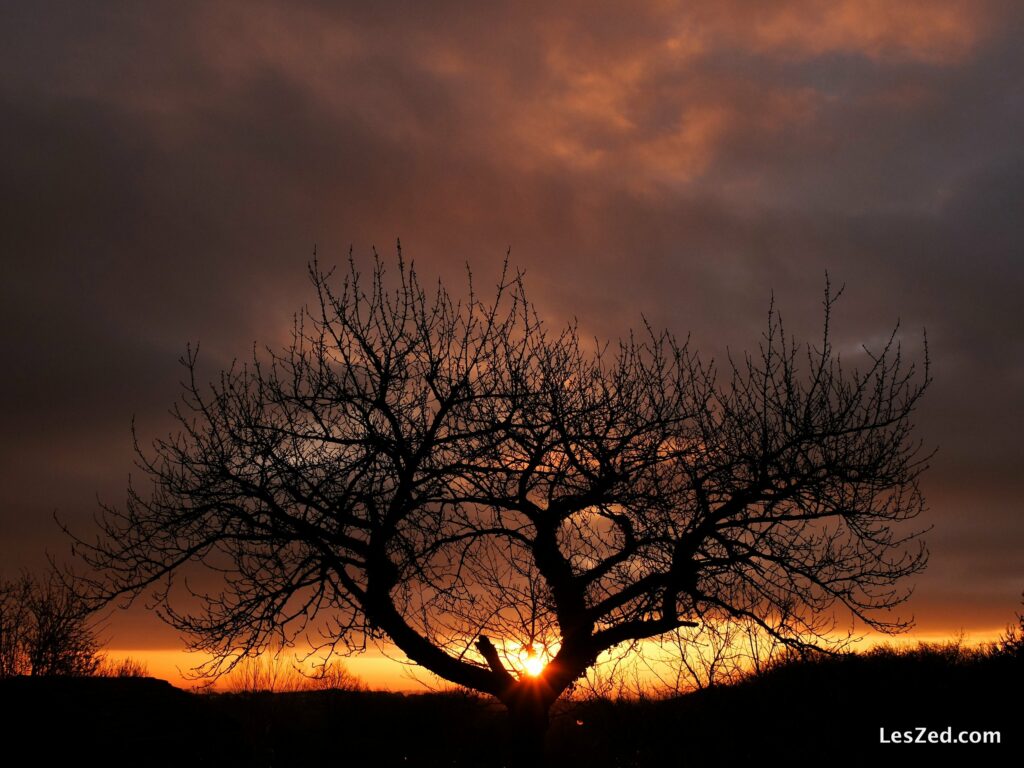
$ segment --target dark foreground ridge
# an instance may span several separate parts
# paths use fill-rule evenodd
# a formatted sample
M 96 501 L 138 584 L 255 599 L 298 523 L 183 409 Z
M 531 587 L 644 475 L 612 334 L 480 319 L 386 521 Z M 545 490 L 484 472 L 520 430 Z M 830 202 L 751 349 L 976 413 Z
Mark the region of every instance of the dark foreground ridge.
M 953 647 L 900 653 L 884 652 L 786 663 L 741 683 L 662 700 L 569 702 L 559 705 L 546 746 L 551 766 L 625 766 L 855 764 L 865 760 L 897 765 L 920 753 L 950 750 L 953 756 L 986 763 L 997 755 L 1021 754 L 1023 660 L 1017 657 L 965 653 Z M 107 765 L 248 766 L 499 766 L 508 764 L 504 713 L 498 706 L 469 695 L 329 691 L 273 694 L 190 694 L 154 679 L 22 678 L 0 680 L 0 703 L 6 713 L 9 742 L 27 743 L 27 754 L 44 763 L 63 760 Z M 1002 745 L 956 745 L 880 744 L 880 731 L 914 731 L 920 727 L 942 731 L 1001 731 Z

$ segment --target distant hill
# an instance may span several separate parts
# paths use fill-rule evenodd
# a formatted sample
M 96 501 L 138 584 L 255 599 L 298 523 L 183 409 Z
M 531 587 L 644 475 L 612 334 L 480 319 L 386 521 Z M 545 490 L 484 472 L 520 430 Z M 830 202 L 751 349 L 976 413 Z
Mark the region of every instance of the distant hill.
M 971 764 L 991 764 L 998 756 L 1022 754 L 1024 660 L 946 646 L 786 662 L 740 683 L 660 700 L 567 702 L 560 705 L 548 739 L 549 764 L 570 766 L 793 765 L 899 764 L 913 756 L 942 750 Z M 458 766 L 497 766 L 507 764 L 505 726 L 501 707 L 468 695 L 327 691 L 272 694 L 189 694 L 150 678 L 14 678 L 0 681 L 0 705 L 11 714 L 3 724 L 39 761 L 79 761 L 94 756 L 107 766 Z M 1002 745 L 880 744 L 880 730 L 917 733 L 919 727 L 936 731 L 1001 731 Z

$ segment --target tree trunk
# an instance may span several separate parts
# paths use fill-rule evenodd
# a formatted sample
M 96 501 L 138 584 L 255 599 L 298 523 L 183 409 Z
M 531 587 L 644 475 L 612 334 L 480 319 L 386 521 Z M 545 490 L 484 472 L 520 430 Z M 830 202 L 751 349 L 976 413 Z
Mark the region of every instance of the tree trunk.
M 508 749 L 513 766 L 545 766 L 544 753 L 545 741 L 550 722 L 549 717 L 550 708 L 553 702 L 541 682 L 533 679 L 527 679 L 518 682 L 503 700 L 508 710 Z

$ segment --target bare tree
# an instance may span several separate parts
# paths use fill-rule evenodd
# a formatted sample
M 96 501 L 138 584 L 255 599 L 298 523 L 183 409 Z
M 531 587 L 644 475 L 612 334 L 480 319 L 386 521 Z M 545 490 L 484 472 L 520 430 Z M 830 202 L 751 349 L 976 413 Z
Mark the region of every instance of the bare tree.
M 14 582 L 0 581 L 0 677 L 19 675 L 92 675 L 100 668 L 102 658 L 89 603 L 68 581 L 52 571 L 38 579 L 26 574 Z
M 730 363 L 725 376 L 669 334 L 647 327 L 617 343 L 585 348 L 573 326 L 552 334 L 528 303 L 520 276 L 505 273 L 490 303 L 473 293 L 457 303 L 440 284 L 430 295 L 400 256 L 396 275 L 388 278 L 378 260 L 369 280 L 352 265 L 341 280 L 310 267 L 318 303 L 298 316 L 290 346 L 230 367 L 211 385 L 200 384 L 195 351 L 182 359 L 188 375 L 176 415 L 180 431 L 138 452 L 147 487 L 131 487 L 124 507 L 105 507 L 96 539 L 77 541 L 78 552 L 100 573 L 104 595 L 132 597 L 153 587 L 167 619 L 215 659 L 202 671 L 215 675 L 247 655 L 315 628 L 333 651 L 361 650 L 368 641 L 388 640 L 413 662 L 458 685 L 494 695 L 508 707 L 522 743 L 540 745 L 552 702 L 606 650 L 702 623 L 744 619 L 787 644 L 825 637 L 837 608 L 882 631 L 901 628 L 880 612 L 905 598 L 896 581 L 923 568 L 926 550 L 902 524 L 924 509 L 917 482 L 926 458 L 911 437 L 911 415 L 929 380 L 902 357 L 895 335 L 857 371 L 839 361 L 828 326 L 835 297 L 826 288 L 824 334 L 817 346 L 797 346 L 772 310 L 758 353 Z M 212 577 L 186 593 L 180 574 L 187 563 L 205 565 Z
M 141 678 L 150 677 L 150 671 L 148 665 L 144 662 L 131 657 L 127 657 L 119 659 L 114 659 L 104 656 L 97 667 L 94 673 L 97 677 L 116 678 Z
M 994 648 L 997 653 L 1008 656 L 1024 657 L 1024 611 L 1016 613 L 1017 624 L 1012 623 L 1008 624 L 1006 630 L 995 643 Z M 1024 593 L 1022 593 L 1022 604 L 1024 604 Z
M 307 669 L 309 658 L 300 658 L 282 648 L 276 648 L 268 652 L 243 658 L 221 681 L 223 689 L 231 693 L 294 692 L 325 690 L 338 690 L 353 691 L 366 690 L 366 684 L 337 659 L 332 659 Z
M 29 671 L 27 655 L 25 651 L 26 630 L 29 623 L 27 597 L 27 587 L 29 582 L 23 578 L 16 581 L 0 580 L 0 678 L 25 674 Z

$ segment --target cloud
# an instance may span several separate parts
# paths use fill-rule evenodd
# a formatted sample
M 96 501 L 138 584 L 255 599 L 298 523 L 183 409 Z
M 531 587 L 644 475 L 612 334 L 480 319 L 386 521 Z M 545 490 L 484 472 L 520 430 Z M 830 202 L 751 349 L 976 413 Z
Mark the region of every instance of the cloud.
M 310 297 L 303 270 L 315 244 L 324 260 L 391 251 L 398 236 L 422 270 L 459 286 L 467 259 L 482 282 L 492 277 L 509 247 L 543 313 L 557 324 L 577 316 L 585 331 L 614 337 L 646 316 L 711 351 L 751 346 L 761 332 L 771 290 L 792 328 L 805 338 L 817 334 L 825 271 L 848 289 L 837 315 L 838 341 L 851 348 L 890 330 L 898 318 L 911 348 L 927 326 L 937 383 L 920 416 L 928 441 L 942 445 L 930 483 L 940 552 L 921 584 L 929 605 L 942 605 L 944 559 L 964 571 L 987 552 L 999 577 L 979 571 L 971 588 L 988 596 L 983 620 L 992 621 L 1010 573 L 1023 577 L 1003 541 L 1024 542 L 1017 505 L 1006 501 L 1019 486 L 1020 451 L 1012 417 L 1022 390 L 1022 330 L 1016 319 L 1024 274 L 1018 216 L 1024 197 L 1021 11 L 1018 4 L 990 2 L 794 2 L 477 4 L 267 2 L 106 4 L 8 2 L 0 10 L 0 244 L 3 248 L 0 312 L 10 373 L 0 380 L 2 553 L 12 564 L 56 537 L 49 517 L 54 508 L 85 521 L 94 508 L 94 492 L 117 495 L 130 468 L 127 427 L 134 412 L 145 435 L 158 435 L 175 392 L 177 358 L 187 341 L 200 340 L 211 372 L 260 342 L 282 340 L 293 311 Z M 980 525 L 986 533 L 970 544 L 960 534 Z

